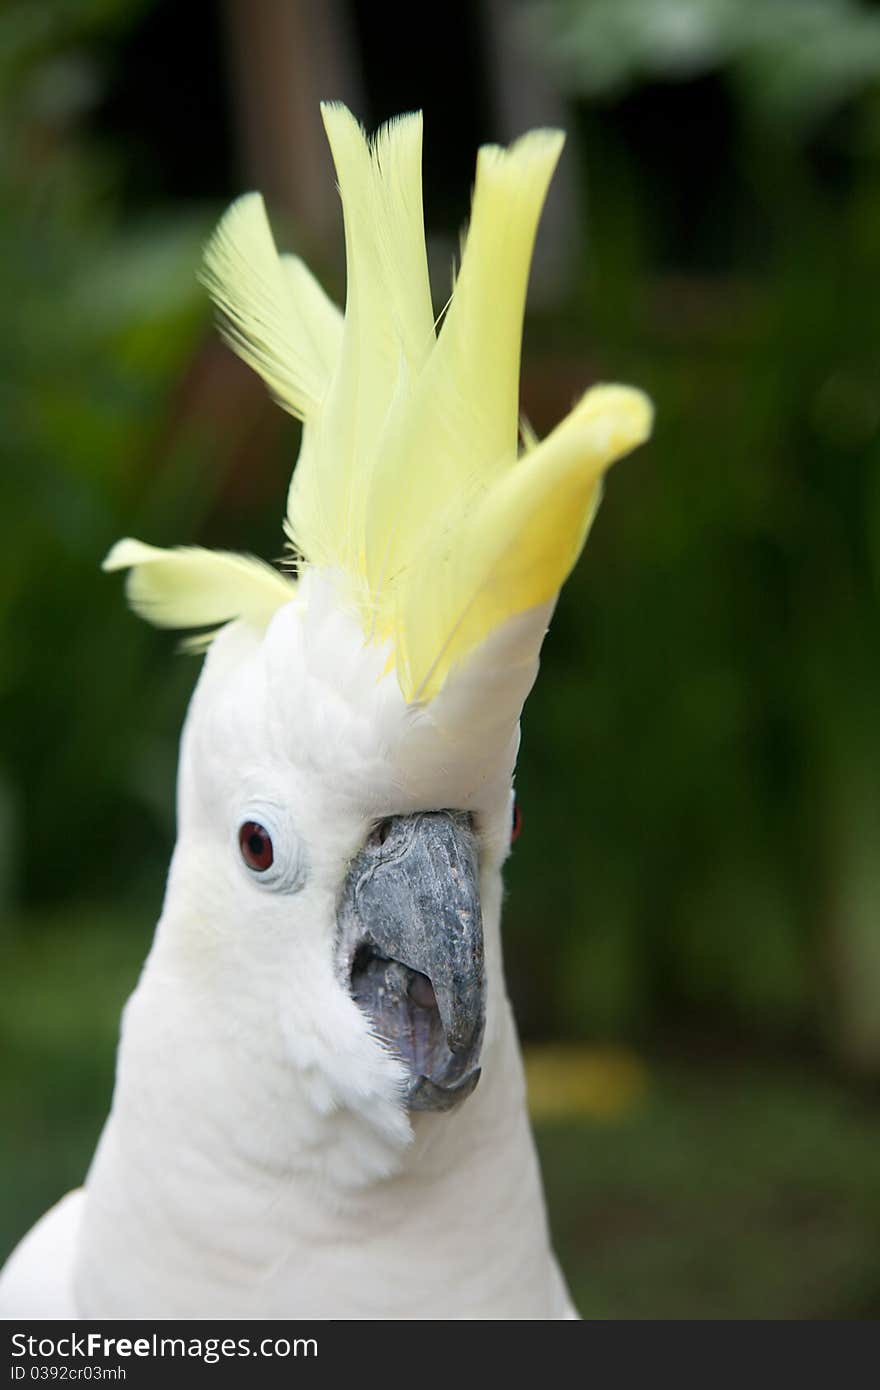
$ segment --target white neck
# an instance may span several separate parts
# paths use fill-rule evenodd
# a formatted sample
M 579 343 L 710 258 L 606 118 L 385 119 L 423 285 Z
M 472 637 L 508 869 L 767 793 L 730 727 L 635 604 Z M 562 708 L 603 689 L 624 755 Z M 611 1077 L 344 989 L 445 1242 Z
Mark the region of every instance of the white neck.
M 569 1305 L 549 1247 L 540 1178 L 526 1111 L 519 1049 L 496 950 L 481 1081 L 473 1095 L 454 1113 L 416 1115 L 412 1144 L 394 1149 L 351 1110 L 320 1114 L 307 1100 L 308 1087 L 272 1037 L 257 1056 L 253 1039 L 271 1032 L 265 1025 L 255 1035 L 241 1018 L 248 1001 L 239 1000 L 235 1012 L 217 1007 L 210 986 L 194 992 L 167 908 L 143 976 L 125 1011 L 114 1103 L 90 1173 L 75 1279 L 77 1308 L 84 1317 L 441 1317 L 562 1317 Z M 367 1145 L 388 1175 L 355 1185 L 339 1180 L 334 1156 Z M 248 997 L 259 1008 L 259 983 Z M 199 952 L 198 968 L 204 978 L 205 957 Z

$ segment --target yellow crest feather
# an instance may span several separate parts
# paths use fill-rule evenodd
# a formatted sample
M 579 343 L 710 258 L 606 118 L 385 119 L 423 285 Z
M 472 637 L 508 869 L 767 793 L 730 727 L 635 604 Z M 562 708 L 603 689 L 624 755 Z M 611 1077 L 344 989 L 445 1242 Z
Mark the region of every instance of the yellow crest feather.
M 344 319 L 298 259 L 278 255 L 259 195 L 248 195 L 232 206 L 206 249 L 203 277 L 219 308 L 225 333 L 233 348 L 262 376 L 279 403 L 304 420 L 303 443 L 289 492 L 285 531 L 304 562 L 342 575 L 367 639 L 386 641 L 406 701 L 426 702 L 438 694 L 453 668 L 509 619 L 554 598 L 578 558 L 599 502 L 602 472 L 651 433 L 652 409 L 643 393 L 621 386 L 596 386 L 542 443 L 524 427 L 522 456 L 518 451 L 521 334 L 529 269 L 539 217 L 565 137 L 558 131 L 534 130 L 506 149 L 488 145 L 479 151 L 471 217 L 454 290 L 438 335 L 435 330 L 426 259 L 421 180 L 422 119 L 415 113 L 388 123 L 371 142 L 346 107 L 333 102 L 321 108 L 337 174 L 345 227 L 347 282 Z M 267 613 L 293 591 L 289 582 L 253 561 L 225 555 L 214 571 L 196 551 L 154 552 L 124 541 L 108 558 L 108 568 L 136 565 L 128 591 L 137 610 L 165 625 L 193 625 Z
M 306 419 L 313 415 L 324 395 L 337 357 L 342 335 L 342 315 L 298 257 L 278 256 L 261 195 L 253 193 L 240 197 L 227 212 L 205 249 L 201 278 L 218 306 L 222 333 L 234 350 L 262 377 L 281 406 L 299 418 Z
M 134 611 L 157 626 L 172 628 L 217 628 L 233 619 L 242 618 L 258 626 L 265 626 L 278 608 L 295 596 L 296 586 L 262 561 L 248 556 L 193 547 L 160 549 L 127 537 L 116 543 L 103 562 L 105 572 L 128 569 L 127 596 Z
M 439 692 L 450 668 L 511 616 L 539 606 L 556 595 L 581 552 L 600 499 L 602 474 L 611 462 L 649 437 L 653 410 L 643 393 L 621 386 L 594 387 L 556 429 L 509 468 L 466 511 L 456 506 L 400 592 L 395 628 L 398 635 L 397 663 L 400 682 L 412 700 L 427 701 Z M 428 611 L 433 621 L 423 623 Z

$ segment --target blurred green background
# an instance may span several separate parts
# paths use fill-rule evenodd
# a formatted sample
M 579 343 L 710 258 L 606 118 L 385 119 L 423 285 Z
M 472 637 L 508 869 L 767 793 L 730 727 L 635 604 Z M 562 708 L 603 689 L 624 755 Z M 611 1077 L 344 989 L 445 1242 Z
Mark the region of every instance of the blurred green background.
M 198 664 L 128 614 L 117 583 L 98 564 L 117 537 L 221 545 L 274 557 L 298 431 L 216 339 L 196 276 L 201 244 L 228 199 L 249 186 L 265 190 L 281 242 L 305 252 L 338 296 L 344 292 L 340 225 L 316 101 L 340 95 L 371 125 L 401 109 L 425 108 L 426 201 L 438 302 L 442 302 L 480 140 L 511 138 L 532 124 L 564 124 L 570 139 L 542 228 L 525 338 L 523 412 L 544 433 L 593 379 L 642 384 L 659 406 L 655 441 L 614 471 L 585 556 L 562 597 L 526 717 L 518 783 L 525 830 L 509 867 L 505 930 L 510 985 L 530 1054 L 532 1093 L 556 1242 L 583 1314 L 610 1317 L 880 1317 L 880 7 L 865 0 L 499 0 L 421 7 L 409 31 L 385 7 L 337 0 L 244 0 L 176 5 L 170 0 L 9 0 L 0 10 L 0 469 L 0 1258 L 49 1203 L 82 1178 L 109 1102 L 118 1014 L 149 944 L 171 846 L 177 737 Z

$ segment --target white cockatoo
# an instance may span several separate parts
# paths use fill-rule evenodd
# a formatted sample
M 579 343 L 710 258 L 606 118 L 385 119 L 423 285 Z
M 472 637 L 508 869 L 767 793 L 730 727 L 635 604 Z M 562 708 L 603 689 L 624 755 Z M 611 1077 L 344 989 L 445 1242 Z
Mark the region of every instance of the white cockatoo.
M 422 212 L 420 115 L 392 120 L 370 142 L 345 106 L 323 106 L 344 212 L 348 285 L 343 315 L 297 258 L 277 253 L 260 196 L 237 200 L 206 247 L 204 275 L 230 343 L 304 428 L 284 521 L 293 563 L 283 574 L 252 558 L 194 548 L 161 550 L 128 538 L 113 547 L 104 568 L 129 570 L 128 596 L 137 613 L 164 627 L 198 629 L 207 657 L 184 724 L 178 790 L 178 834 L 154 945 L 123 1017 L 113 1106 L 83 1188 L 64 1197 L 19 1244 L 0 1282 L 3 1316 L 105 1318 L 563 1318 L 575 1315 L 551 1248 L 514 1023 L 504 987 L 500 930 L 501 868 L 509 850 L 520 717 L 555 601 L 584 544 L 608 465 L 648 437 L 652 407 L 641 392 L 614 384 L 592 388 L 542 443 L 527 433 L 520 447 L 518 381 L 524 299 L 537 222 L 564 136 L 546 129 L 479 152 L 470 223 L 453 294 L 438 333 L 430 296 Z

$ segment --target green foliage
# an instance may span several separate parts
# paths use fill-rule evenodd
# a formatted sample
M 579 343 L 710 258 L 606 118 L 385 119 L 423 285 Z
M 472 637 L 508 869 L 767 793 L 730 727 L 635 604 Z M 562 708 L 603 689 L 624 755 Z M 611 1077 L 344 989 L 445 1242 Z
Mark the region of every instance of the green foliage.
M 536 0 L 526 5 L 523 21 L 534 42 L 540 46 L 564 87 L 593 98 L 608 98 L 645 82 L 686 80 L 720 70 L 729 71 L 744 103 L 768 125 L 799 130 L 813 123 L 880 77 L 880 16 L 858 0 Z
M 0 1261 L 24 1232 L 61 1194 L 82 1182 L 110 1102 L 121 1005 L 133 987 L 153 928 L 150 916 L 124 918 L 101 909 L 67 906 L 59 913 L 10 922 L 5 941 L 0 938 L 0 976 L 15 987 L 5 989 L 0 1024 L 0 1091 L 2 1095 L 3 1137 L 0 1154 Z
M 582 1316 L 618 1319 L 873 1319 L 880 1313 L 880 1187 L 875 1156 L 880 1129 L 876 1109 L 830 1080 L 793 1068 L 717 1065 L 665 1063 L 653 1074 L 645 1100 L 625 1116 L 603 1123 L 570 1120 L 538 1127 L 537 1137 L 556 1248 Z
M 124 220 L 116 196 L 117 170 L 100 146 L 79 136 L 77 123 L 100 87 L 101 71 L 87 39 L 130 17 L 130 3 L 8 7 L 0 19 L 0 285 L 6 317 L 0 348 L 2 422 L 0 461 L 5 500 L 0 516 L 0 809 L 6 831 L 0 885 L 6 896 L 64 896 L 135 879 L 168 835 L 175 743 L 154 716 L 157 706 L 175 718 L 193 671 L 168 669 L 160 683 L 149 672 L 151 637 L 127 616 L 117 586 L 99 574 L 100 560 L 118 535 L 148 523 L 156 536 L 171 515 L 186 531 L 211 495 L 194 441 L 184 441 L 172 459 L 157 456 L 167 425 L 168 395 L 205 327 L 205 307 L 193 275 L 208 217 L 178 212 L 143 223 Z M 138 842 L 146 852 L 119 871 L 126 850 Z M 154 786 L 161 767 L 161 815 L 157 819 Z
M 652 109 L 670 119 L 659 88 L 640 96 L 639 121 L 629 121 L 627 102 L 581 111 L 589 260 L 565 335 L 579 351 L 586 323 L 604 377 L 644 384 L 659 405 L 656 438 L 641 454 L 615 469 L 584 560 L 562 597 L 526 716 L 518 782 L 527 824 L 510 873 L 508 961 L 532 1028 L 630 1036 L 703 1020 L 721 1032 L 771 1040 L 826 1040 L 858 1067 L 880 1067 L 880 916 L 880 802 L 875 771 L 880 764 L 880 603 L 877 512 L 880 487 L 880 126 L 876 91 L 868 90 L 822 147 L 757 139 L 750 119 L 735 120 L 717 152 L 739 216 L 728 232 L 724 272 L 672 272 L 657 254 L 655 191 L 681 158 L 676 136 L 693 146 L 702 92 L 693 91 L 685 128 L 670 126 L 668 164 L 652 172 L 642 148 Z M 696 222 L 710 194 L 691 185 L 686 211 Z M 559 328 L 546 324 L 542 340 L 560 342 Z

